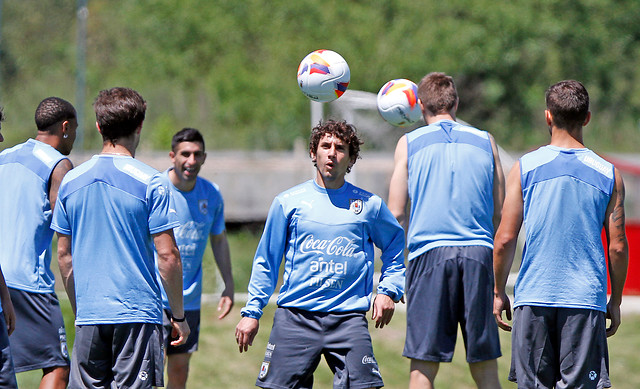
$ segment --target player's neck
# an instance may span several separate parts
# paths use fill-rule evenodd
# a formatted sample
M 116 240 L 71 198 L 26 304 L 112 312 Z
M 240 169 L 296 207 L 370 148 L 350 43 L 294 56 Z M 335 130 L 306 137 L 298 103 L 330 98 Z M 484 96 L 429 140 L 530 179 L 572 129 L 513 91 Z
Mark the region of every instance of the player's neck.
M 321 174 L 317 174 L 315 181 L 317 185 L 323 188 L 332 190 L 339 189 L 344 185 L 346 181 L 344 177 L 344 175 L 340 178 L 333 179 L 335 180 L 325 179 Z
M 550 145 L 558 147 L 571 149 L 572 148 L 584 148 L 583 138 L 582 133 L 582 128 L 571 130 L 566 130 L 555 127 L 550 129 L 551 133 L 551 138 Z
M 173 168 L 167 173 L 171 182 L 176 188 L 182 192 L 189 192 L 194 189 L 195 185 L 196 185 L 196 181 L 189 181 L 181 180 L 180 178 Z
M 131 149 L 123 145 L 118 143 L 114 144 L 110 142 L 105 142 L 101 151 L 101 154 L 112 155 L 126 156 L 135 157 L 135 149 Z
M 61 143 L 61 140 L 59 136 L 42 131 L 39 131 L 37 137 L 36 135 L 35 140 L 49 145 L 55 149 L 59 151 L 58 149 Z
M 438 122 L 442 120 L 447 120 L 454 121 L 456 120 L 454 115 L 449 113 L 442 113 L 444 114 L 431 115 L 427 115 L 425 118 L 426 123 L 429 125 Z

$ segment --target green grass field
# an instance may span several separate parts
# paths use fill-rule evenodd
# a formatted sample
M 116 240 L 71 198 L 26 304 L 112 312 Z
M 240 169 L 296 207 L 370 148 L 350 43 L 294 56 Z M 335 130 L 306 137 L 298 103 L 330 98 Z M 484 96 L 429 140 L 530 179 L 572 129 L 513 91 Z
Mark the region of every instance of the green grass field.
M 260 330 L 252 348 L 246 353 L 240 354 L 235 343 L 234 330 L 239 318 L 240 305 L 236 306 L 230 316 L 222 320 L 218 320 L 214 304 L 204 304 L 199 351 L 192 358 L 191 369 L 188 387 L 192 389 L 218 388 L 237 389 L 253 387 L 261 364 L 272 322 L 273 306 L 268 307 L 262 320 Z M 640 315 L 623 316 L 623 323 L 618 333 L 610 339 L 609 347 L 611 364 L 610 370 L 613 387 L 617 389 L 636 389 L 640 387 Z M 387 388 L 408 388 L 408 360 L 401 356 L 404 339 L 405 313 L 397 312 L 390 326 L 381 330 L 371 326 L 375 354 L 380 366 Z M 442 364 L 437 380 L 438 388 L 462 389 L 475 387 L 464 359 L 464 350 L 460 336 L 453 363 Z M 499 359 L 499 373 L 504 388 L 515 388 L 516 385 L 507 381 L 510 353 L 510 335 L 501 331 L 503 357 Z M 317 388 L 332 388 L 332 375 L 323 360 L 316 373 L 315 380 Z M 35 371 L 17 374 L 20 388 L 37 388 L 41 373 Z M 68 329 L 69 348 L 73 341 L 73 321 L 67 300 L 60 296 Z
M 218 388 L 233 389 L 253 388 L 260 367 L 271 327 L 274 309 L 271 305 L 266 308 L 259 333 L 252 348 L 247 353 L 239 354 L 234 335 L 235 327 L 240 318 L 239 313 L 242 303 L 238 302 L 229 316 L 222 320 L 217 320 L 216 303 L 203 304 L 202 320 L 199 351 L 193 356 L 188 387 L 192 389 Z M 640 315 L 625 315 L 619 332 L 609 340 L 610 372 L 613 387 L 617 389 L 640 389 Z M 390 326 L 380 330 L 370 326 L 376 356 L 387 388 L 408 388 L 409 361 L 401 356 L 404 343 L 406 318 L 403 312 L 397 312 Z M 236 293 L 246 292 L 253 257 L 259 236 L 259 232 L 241 229 L 229 233 Z M 475 387 L 465 361 L 462 340 L 460 335 L 453 363 L 442 364 L 436 382 L 439 389 L 462 389 Z M 504 389 L 517 387 L 506 380 L 510 361 L 510 335 L 500 330 L 503 355 L 499 360 L 499 372 Z M 205 283 L 203 288 L 205 293 L 213 293 L 220 289 L 211 250 L 207 250 L 204 260 Z M 74 338 L 72 313 L 64 290 L 58 290 L 65 319 L 69 348 L 71 351 Z M 332 388 L 332 376 L 326 364 L 322 361 L 315 375 L 316 389 Z M 41 372 L 35 371 L 17 374 L 20 388 L 38 388 Z

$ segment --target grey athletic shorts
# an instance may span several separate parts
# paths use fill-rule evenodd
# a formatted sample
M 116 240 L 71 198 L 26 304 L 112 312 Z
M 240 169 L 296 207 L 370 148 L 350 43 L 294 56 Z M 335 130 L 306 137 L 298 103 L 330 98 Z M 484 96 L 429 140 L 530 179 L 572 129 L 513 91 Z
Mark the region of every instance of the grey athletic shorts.
M 480 246 L 453 246 L 435 248 L 409 261 L 406 280 L 407 286 L 407 326 L 405 346 L 403 356 L 413 359 L 436 362 L 450 362 L 453 357 L 458 331 L 459 322 L 465 343 L 467 362 L 472 363 L 495 359 L 501 356 L 497 324 L 493 315 L 493 261 L 491 248 Z
M 509 380 L 517 382 L 519 388 L 596 388 L 611 387 L 608 372 L 608 351 L 607 346 L 605 312 L 587 309 L 521 306 L 515 308 L 512 333 L 512 359 Z
M 6 328 L 6 322 L 4 318 L 4 314 L 0 312 L 0 388 L 17 389 L 17 384 L 12 357 L 12 350 L 10 346 Z
M 33 293 L 17 289 L 9 288 L 10 293 L 16 316 L 16 327 L 10 338 L 12 349 L 15 371 L 18 372 L 69 365 L 69 354 L 67 349 L 66 334 L 63 318 L 58 299 L 55 293 Z
M 364 312 L 342 313 L 332 313 L 312 312 L 296 309 L 279 307 L 276 311 L 272 330 L 256 385 L 265 388 L 297 388 L 302 389 L 313 388 L 313 374 L 323 354 L 334 375 L 333 388 L 344 388 L 357 389 L 384 386 L 373 352 L 367 319 Z
M 178 346 L 174 346 L 170 345 L 171 337 L 171 332 L 173 328 L 170 321 L 171 313 L 170 311 L 165 309 L 163 319 L 163 342 L 167 355 L 197 352 L 198 346 L 201 311 L 197 310 L 185 311 L 186 320 L 191 332 L 190 333 L 185 344 Z
M 76 325 L 75 339 L 72 356 L 69 389 L 95 388 L 104 389 L 110 388 L 113 381 L 118 388 L 139 388 L 150 389 L 155 386 L 163 386 L 163 372 L 164 352 L 162 342 L 162 328 L 161 324 L 141 323 L 125 323 L 119 324 Z

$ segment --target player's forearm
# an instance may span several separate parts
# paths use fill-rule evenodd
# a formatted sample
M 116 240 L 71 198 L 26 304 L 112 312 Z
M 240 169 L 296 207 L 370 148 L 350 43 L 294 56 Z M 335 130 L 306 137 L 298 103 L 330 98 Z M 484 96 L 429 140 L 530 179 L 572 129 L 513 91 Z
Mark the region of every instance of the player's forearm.
M 222 278 L 225 285 L 225 292 L 222 294 L 233 298 L 234 288 L 234 282 L 232 272 L 232 268 L 229 245 L 225 234 L 221 234 L 222 236 L 211 237 L 212 250 L 214 255 L 214 257 Z
M 625 240 L 614 247 L 609 246 L 609 275 L 611 283 L 611 292 L 610 301 L 615 304 L 620 305 L 622 298 L 623 288 L 626 280 L 628 268 L 628 246 L 625 238 Z
M 10 296 L 2 270 L 0 268 L 0 296 L 1 302 L 3 305 L 7 302 L 11 302 Z
M 158 258 L 158 266 L 159 272 L 169 303 L 172 312 L 175 317 L 184 317 L 183 300 L 183 281 L 181 261 L 176 249 L 175 255 L 168 256 L 162 259 Z
M 501 294 L 505 293 L 506 285 L 515 254 L 517 239 L 517 235 L 513 237 L 505 237 L 499 233 L 494 242 L 494 262 L 493 260 L 495 282 L 494 289 L 494 294 Z
M 72 262 L 71 245 L 71 236 L 58 233 L 58 249 L 57 253 L 58 257 L 58 263 L 62 281 L 71 304 L 74 314 L 76 311 L 75 286 L 74 282 Z

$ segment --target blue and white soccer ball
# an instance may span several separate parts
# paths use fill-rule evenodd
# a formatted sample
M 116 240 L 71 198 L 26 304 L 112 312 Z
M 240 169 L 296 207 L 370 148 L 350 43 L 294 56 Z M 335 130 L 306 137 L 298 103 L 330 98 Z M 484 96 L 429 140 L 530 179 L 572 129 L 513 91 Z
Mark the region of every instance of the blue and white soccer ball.
M 378 110 L 382 117 L 389 123 L 396 126 L 406 126 L 414 123 L 421 119 L 422 115 L 417 95 L 417 85 L 411 81 L 406 79 L 395 79 L 386 83 L 380 90 L 377 96 L 377 104 Z
M 297 77 L 298 85 L 305 96 L 314 101 L 321 102 L 329 102 L 338 98 L 344 94 L 350 81 L 350 70 L 348 65 L 344 58 L 339 54 L 330 50 L 317 50 L 308 54 L 301 62 L 298 68 Z

